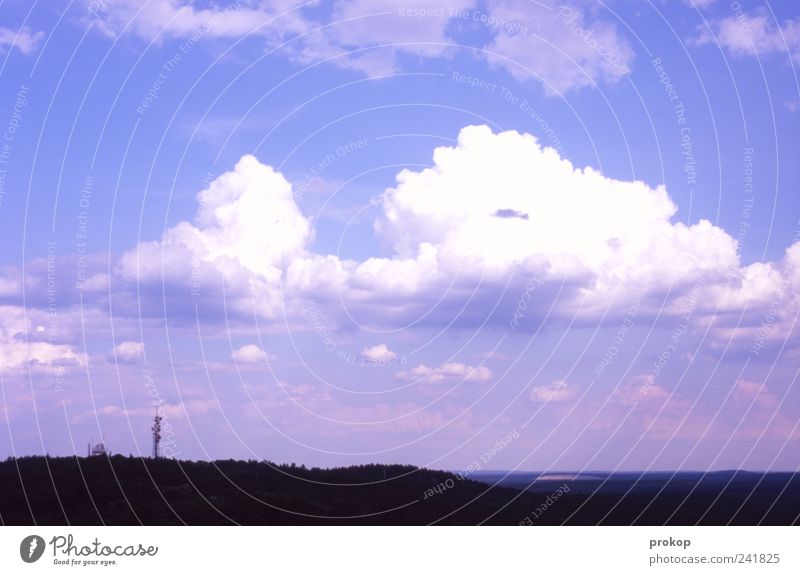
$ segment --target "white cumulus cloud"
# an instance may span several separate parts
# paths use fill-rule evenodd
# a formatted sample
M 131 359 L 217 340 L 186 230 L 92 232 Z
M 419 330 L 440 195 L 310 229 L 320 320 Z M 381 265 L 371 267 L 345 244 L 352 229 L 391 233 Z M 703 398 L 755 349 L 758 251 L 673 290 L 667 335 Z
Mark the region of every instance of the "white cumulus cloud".
M 378 345 L 364 348 L 361 353 L 361 356 L 371 361 L 378 362 L 386 362 L 394 360 L 398 357 L 396 353 L 388 348 L 385 344 L 380 344 Z
M 42 311 L 14 306 L 0 306 L 0 372 L 15 371 L 28 365 L 32 368 L 82 366 L 86 364 L 86 354 L 77 352 L 69 345 L 49 341 L 51 335 L 58 335 L 57 326 L 50 324 L 48 314 Z
M 242 346 L 232 352 L 231 357 L 236 363 L 253 365 L 266 362 L 268 359 L 266 352 L 260 347 L 254 344 L 248 344 L 243 346 Z
M 124 279 L 189 285 L 186 279 L 193 279 L 202 285 L 207 277 L 211 283 L 221 276 L 234 289 L 239 288 L 249 296 L 253 290 L 259 294 L 256 303 L 262 316 L 276 316 L 281 304 L 279 288 L 286 264 L 305 255 L 305 246 L 311 238 L 312 230 L 309 221 L 302 215 L 293 198 L 291 185 L 281 174 L 262 164 L 253 156 L 248 155 L 241 158 L 233 170 L 222 175 L 197 195 L 198 211 L 194 223 L 181 222 L 166 231 L 161 241 L 142 243 L 121 257 L 117 271 Z M 252 313 L 251 303 L 243 303 L 242 308 Z

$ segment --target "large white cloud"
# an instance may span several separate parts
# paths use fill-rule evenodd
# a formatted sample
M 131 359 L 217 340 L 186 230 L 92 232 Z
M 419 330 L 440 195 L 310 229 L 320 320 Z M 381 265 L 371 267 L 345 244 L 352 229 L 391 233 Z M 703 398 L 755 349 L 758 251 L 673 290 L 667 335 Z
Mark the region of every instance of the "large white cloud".
M 357 262 L 308 250 L 314 229 L 295 204 L 291 186 L 282 175 L 248 155 L 198 195 L 199 209 L 195 223 L 182 222 L 167 231 L 161 241 L 141 244 L 122 257 L 117 271 L 124 279 L 187 285 L 195 267 L 208 277 L 224 277 L 227 295 L 235 297 L 227 310 L 274 319 L 297 316 L 309 298 L 323 305 L 334 321 L 351 317 L 370 325 L 407 325 L 413 322 L 444 325 L 484 321 L 508 323 L 518 301 L 525 301 L 526 317 L 541 314 L 553 304 L 551 315 L 592 322 L 628 307 L 635 294 L 642 294 L 641 313 L 679 317 L 689 312 L 693 318 L 715 323 L 721 331 L 742 324 L 736 314 L 746 309 L 751 325 L 778 298 L 783 312 L 771 320 L 784 336 L 791 327 L 791 310 L 796 310 L 800 279 L 800 242 L 788 249 L 785 260 L 741 266 L 734 238 L 705 219 L 692 226 L 672 221 L 677 209 L 664 187 L 606 177 L 591 168 L 578 169 L 551 148 L 542 147 L 534 136 L 513 131 L 494 133 L 486 126 L 469 126 L 460 132 L 456 146 L 436 148 L 432 167 L 419 171 L 403 170 L 382 197 L 374 231 L 393 253 Z
M 172 228 L 165 235 L 162 246 L 182 246 L 193 257 L 205 262 L 220 262 L 220 268 L 225 269 L 224 262 L 229 260 L 269 281 L 279 280 L 281 269 L 287 261 L 302 253 L 311 235 L 310 223 L 303 217 L 293 199 L 291 186 L 285 178 L 270 167 L 262 164 L 254 156 L 246 155 L 238 162 L 233 171 L 224 174 L 212 182 L 209 187 L 198 194 L 197 199 L 199 205 L 195 224 L 183 222 Z M 139 260 L 139 275 L 161 274 L 165 271 L 158 265 L 153 268 L 152 263 L 160 264 L 159 258 Z M 133 272 L 133 254 L 127 254 L 121 262 L 126 273 Z M 159 248 L 156 244 L 148 244 L 145 249 Z
M 422 264 L 435 258 L 466 272 L 506 274 L 513 266 L 533 262 L 547 267 L 549 275 L 575 277 L 592 274 L 599 289 L 650 277 L 691 279 L 704 272 L 722 274 L 737 265 L 736 242 L 722 230 L 704 220 L 691 227 L 670 221 L 677 209 L 662 185 L 654 189 L 639 181 L 630 182 L 611 179 L 590 168 L 578 169 L 551 148 L 541 147 L 534 136 L 511 131 L 494 134 L 487 126 L 471 126 L 460 131 L 457 147 L 438 148 L 434 154 L 434 167 L 418 172 L 405 170 L 397 176 L 398 185 L 384 194 L 382 218 L 377 222 L 377 231 L 394 245 L 399 256 L 414 256 Z M 511 211 L 524 217 L 507 217 Z
M 121 257 L 116 271 L 123 279 L 144 282 L 161 282 L 184 284 L 200 293 L 214 287 L 219 276 L 231 286 L 234 297 L 239 293 L 250 294 L 251 290 L 258 294 L 255 304 L 262 315 L 273 317 L 278 315 L 281 304 L 280 285 L 285 267 L 292 261 L 305 255 L 305 247 L 312 235 L 311 223 L 302 215 L 293 198 L 291 186 L 282 175 L 248 155 L 241 158 L 233 170 L 219 177 L 197 196 L 198 210 L 195 223 L 182 222 L 167 230 L 160 242 L 144 242 Z M 243 303 L 239 311 L 253 313 L 248 303 Z

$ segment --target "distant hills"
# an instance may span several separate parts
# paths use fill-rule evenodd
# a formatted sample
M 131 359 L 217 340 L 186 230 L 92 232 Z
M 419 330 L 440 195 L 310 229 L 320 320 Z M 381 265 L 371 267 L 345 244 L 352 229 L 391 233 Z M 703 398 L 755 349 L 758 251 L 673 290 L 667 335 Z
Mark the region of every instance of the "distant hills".
M 800 522 L 800 475 L 793 473 L 749 473 L 734 471 L 714 473 L 591 474 L 577 477 L 569 473 L 534 482 L 540 474 L 485 472 L 468 479 L 453 473 L 399 465 L 368 465 L 327 469 L 236 460 L 204 462 L 116 457 L 10 458 L 0 464 L 0 521 L 6 525 L 84 525 L 179 524 L 206 525 L 229 524 L 260 525 L 316 524 L 329 525 L 357 524 L 394 525 L 455 524 L 554 525 L 566 524 L 721 525 L 788 525 Z

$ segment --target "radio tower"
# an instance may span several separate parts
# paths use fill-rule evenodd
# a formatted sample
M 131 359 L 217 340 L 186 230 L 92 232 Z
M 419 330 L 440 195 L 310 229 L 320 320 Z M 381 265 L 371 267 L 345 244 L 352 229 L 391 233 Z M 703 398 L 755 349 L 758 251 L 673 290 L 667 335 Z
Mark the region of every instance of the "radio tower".
M 159 415 L 157 408 L 156 413 L 154 419 L 154 423 L 152 427 L 153 451 L 152 455 L 154 459 L 160 458 L 161 423 L 163 418 Z

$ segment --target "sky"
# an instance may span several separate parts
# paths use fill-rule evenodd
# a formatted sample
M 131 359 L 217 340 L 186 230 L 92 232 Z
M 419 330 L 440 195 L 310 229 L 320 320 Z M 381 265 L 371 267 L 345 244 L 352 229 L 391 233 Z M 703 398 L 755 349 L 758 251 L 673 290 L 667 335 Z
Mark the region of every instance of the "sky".
M 376 462 L 471 470 L 797 470 L 800 465 L 800 189 L 800 8 L 793 1 L 649 0 L 635 3 L 610 0 L 295 1 L 155 0 L 0 1 L 0 456 L 86 454 L 87 443 L 103 441 L 113 453 L 150 456 L 152 419 L 157 409 L 164 417 L 162 455 L 184 459 L 254 459 L 324 467 Z

